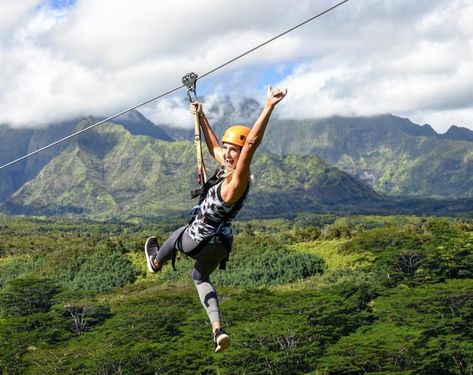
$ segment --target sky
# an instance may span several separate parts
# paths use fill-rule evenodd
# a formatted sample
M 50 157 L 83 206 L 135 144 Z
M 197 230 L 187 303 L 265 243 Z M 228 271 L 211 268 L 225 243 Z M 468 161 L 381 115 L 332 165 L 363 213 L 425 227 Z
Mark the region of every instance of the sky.
M 112 0 L 0 0 L 0 122 L 16 127 L 31 127 L 90 115 L 107 117 L 180 85 L 183 74 L 193 71 L 202 75 L 226 61 L 337 3 L 330 0 L 241 0 L 237 1 L 205 0 L 196 1 Z M 197 90 L 206 107 L 226 95 L 236 102 L 246 97 L 252 97 L 263 103 L 267 85 L 288 88 L 288 95 L 276 110 L 278 117 L 302 119 L 332 116 L 369 116 L 388 113 L 407 118 L 418 124 L 428 123 L 441 134 L 452 125 L 473 128 L 473 0 L 351 0 L 336 9 L 209 76 L 199 81 Z M 183 90 L 143 107 L 142 112 L 155 123 L 192 127 Z

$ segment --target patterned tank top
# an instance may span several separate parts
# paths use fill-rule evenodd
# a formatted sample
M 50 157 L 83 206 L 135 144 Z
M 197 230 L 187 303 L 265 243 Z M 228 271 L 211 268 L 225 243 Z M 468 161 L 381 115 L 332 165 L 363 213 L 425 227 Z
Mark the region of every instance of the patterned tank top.
M 193 222 L 189 225 L 188 232 L 191 238 L 195 241 L 200 242 L 209 237 L 217 233 L 227 236 L 231 236 L 233 232 L 231 225 L 231 220 L 234 219 L 242 207 L 248 194 L 250 184 L 249 183 L 241 198 L 235 203 L 230 205 L 224 202 L 221 196 L 221 187 L 224 181 L 223 179 L 220 183 L 218 183 L 210 188 L 205 198 L 199 206 L 199 211 Z

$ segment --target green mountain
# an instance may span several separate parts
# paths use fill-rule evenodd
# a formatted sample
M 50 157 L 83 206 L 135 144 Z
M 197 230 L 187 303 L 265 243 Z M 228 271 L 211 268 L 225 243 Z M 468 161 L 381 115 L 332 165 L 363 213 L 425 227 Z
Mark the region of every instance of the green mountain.
M 83 120 L 73 120 L 38 128 L 13 128 L 6 125 L 0 125 L 0 139 L 2 143 L 0 150 L 0 164 L 4 164 L 47 145 L 95 123 L 101 119 L 90 117 Z M 36 155 L 0 171 L 0 203 L 5 201 L 28 181 L 34 178 L 51 159 L 57 156 L 68 146 L 69 142 L 64 142 L 41 152 Z M 117 117 L 116 122 L 122 125 L 134 135 L 146 135 L 168 141 L 173 141 L 166 132 L 136 111 Z
M 349 118 L 335 117 L 320 119 L 296 120 L 279 120 L 273 117 L 267 131 L 262 147 L 268 151 L 282 155 L 317 155 L 344 171 L 356 176 L 371 185 L 376 191 L 391 195 L 401 195 L 415 197 L 436 197 L 444 198 L 473 197 L 473 131 L 453 125 L 445 134 L 438 134 L 428 125 L 418 125 L 406 119 L 391 115 L 378 116 Z M 204 109 L 217 135 L 221 135 L 227 126 L 237 123 L 252 124 L 258 116 L 261 106 L 255 99 L 245 98 L 238 102 L 234 102 L 228 97 L 222 97 L 218 103 L 210 104 Z M 192 139 L 192 130 L 178 130 L 167 127 L 166 131 L 176 139 Z
M 471 131 L 456 127 L 440 136 L 428 125 L 420 126 L 394 116 L 380 116 L 367 118 L 335 118 L 303 121 L 272 119 L 263 146 L 255 160 L 253 170 L 256 177 L 248 203 L 242 215 L 286 215 L 301 211 L 362 212 L 446 213 L 471 211 L 473 192 L 473 144 L 468 137 Z M 59 215 L 69 213 L 108 217 L 113 216 L 141 216 L 153 218 L 181 214 L 193 205 L 188 192 L 195 187 L 195 165 L 191 131 L 178 130 L 156 125 L 135 111 L 116 119 L 117 124 L 105 124 L 6 169 L 0 172 L 0 202 L 2 211 L 13 213 Z M 82 121 L 72 121 L 41 129 L 14 129 L 0 125 L 0 137 L 5 145 L 0 150 L 0 162 L 5 163 L 96 122 L 93 117 Z M 249 124 L 257 112 L 257 102 L 247 99 L 241 106 L 235 108 L 229 100 L 224 107 L 213 106 L 207 111 L 218 136 L 239 117 Z M 385 194 L 409 197 L 405 198 L 388 198 Z M 216 166 L 208 160 L 209 172 Z M 432 197 L 449 198 L 435 202 Z
M 12 128 L 6 125 L 0 125 L 0 139 L 2 143 L 2 147 L 0 147 L 0 164 L 7 163 L 70 134 L 74 131 L 78 121 L 69 121 L 43 128 L 22 128 L 18 129 Z M 38 154 L 36 157 L 27 159 L 16 163 L 5 169 L 0 170 L 0 203 L 7 199 L 27 181 L 34 177 L 51 159 L 62 151 L 66 146 L 66 144 L 60 144 Z
M 468 129 L 452 125 L 444 135 L 445 139 L 446 138 L 457 140 L 473 142 L 473 131 L 472 131 Z
M 187 211 L 194 203 L 189 197 L 190 190 L 196 187 L 194 145 L 189 141 L 168 142 L 145 136 L 136 136 L 117 124 L 105 124 L 80 136 L 43 168 L 35 178 L 25 184 L 3 205 L 3 210 L 12 213 L 37 214 L 60 214 L 71 213 L 98 216 L 126 216 L 157 217 Z M 247 215 L 262 214 L 268 215 L 311 210 L 344 209 L 351 207 L 367 207 L 383 200 L 381 196 L 364 183 L 344 172 L 339 171 L 316 156 L 279 156 L 268 153 L 260 153 L 255 158 L 253 171 L 255 178 L 246 210 Z M 208 159 L 209 171 L 216 166 Z
M 264 148 L 278 154 L 317 155 L 330 162 L 340 169 L 356 176 L 370 184 L 376 191 L 392 195 L 402 195 L 420 197 L 473 197 L 473 143 L 468 136 L 473 133 L 467 129 L 455 128 L 443 135 L 436 134 L 429 125 L 421 126 L 414 124 L 408 120 L 390 115 L 371 117 L 349 118 L 334 117 L 318 120 L 274 120 L 269 127 L 264 142 Z

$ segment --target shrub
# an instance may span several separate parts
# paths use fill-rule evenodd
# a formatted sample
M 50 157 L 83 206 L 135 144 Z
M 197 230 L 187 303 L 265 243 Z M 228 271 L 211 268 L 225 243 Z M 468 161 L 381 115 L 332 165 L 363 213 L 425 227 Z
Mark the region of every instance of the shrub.
M 347 218 L 341 218 L 336 220 L 333 224 L 327 225 L 323 228 L 320 237 L 325 240 L 337 239 L 342 238 L 351 238 L 351 233 L 349 224 Z
M 117 251 L 112 251 L 102 248 L 94 252 L 81 254 L 70 261 L 69 266 L 62 274 L 58 275 L 58 280 L 64 288 L 72 290 L 86 290 L 98 292 L 110 290 L 124 285 L 135 280 L 138 273 L 128 258 Z
M 249 248 L 247 244 L 238 244 L 232 252 L 226 270 L 222 272 L 215 271 L 210 278 L 218 284 L 239 287 L 251 287 L 269 285 L 279 285 L 294 282 L 324 272 L 324 262 L 322 258 L 316 255 L 289 250 L 285 247 L 277 245 L 270 240 L 252 241 L 260 247 Z M 191 270 L 195 261 L 190 258 L 180 255 L 176 264 L 178 269 L 174 271 L 166 267 L 157 277 L 160 282 L 173 282 L 190 280 Z
M 66 304 L 57 309 L 58 313 L 67 321 L 69 330 L 79 336 L 84 332 L 89 331 L 94 327 L 103 323 L 108 318 L 112 316 L 110 306 L 87 301 L 76 301 Z
M 341 245 L 341 251 L 347 253 L 360 253 L 364 251 L 370 251 L 375 257 L 372 267 L 373 272 L 377 280 L 386 287 L 394 287 L 402 283 L 412 286 L 428 283 L 435 283 L 456 278 L 471 278 L 473 274 L 473 246 L 470 235 L 451 222 L 439 219 L 429 219 L 418 225 L 402 228 L 391 227 L 378 229 L 358 234 L 356 238 L 351 241 Z
M 316 255 L 290 251 L 283 247 L 274 247 L 276 248 L 256 249 L 250 251 L 231 253 L 231 259 L 225 272 L 216 273 L 214 277 L 215 281 L 220 284 L 242 287 L 250 287 L 266 285 L 277 285 L 294 282 L 323 272 L 324 267 L 324 263 L 322 259 Z
M 0 264 L 0 289 L 4 287 L 11 280 L 28 273 L 37 266 L 36 262 L 28 258 L 15 258 L 4 263 Z
M 59 292 L 59 288 L 52 281 L 47 279 L 25 278 L 11 280 L 0 294 L 0 310 L 3 315 L 8 316 L 23 316 L 39 312 L 48 312 L 53 302 L 53 296 Z
M 320 237 L 321 233 L 321 232 L 317 227 L 310 225 L 304 229 L 300 229 L 298 228 L 294 231 L 293 236 L 295 241 L 300 242 L 312 241 L 316 240 Z

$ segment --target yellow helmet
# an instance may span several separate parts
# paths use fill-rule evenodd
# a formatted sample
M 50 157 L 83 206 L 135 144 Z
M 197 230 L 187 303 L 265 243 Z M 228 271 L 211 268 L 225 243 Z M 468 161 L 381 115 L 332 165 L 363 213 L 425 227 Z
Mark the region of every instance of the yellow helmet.
M 251 129 L 245 126 L 239 125 L 234 125 L 229 128 L 225 131 L 221 140 L 222 142 L 231 143 L 242 147 L 245 143 L 247 137 L 250 132 Z

